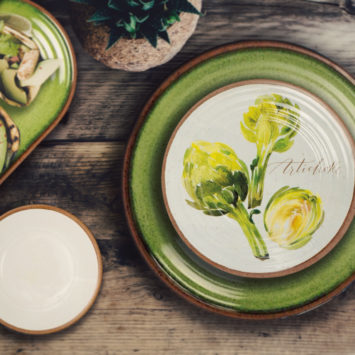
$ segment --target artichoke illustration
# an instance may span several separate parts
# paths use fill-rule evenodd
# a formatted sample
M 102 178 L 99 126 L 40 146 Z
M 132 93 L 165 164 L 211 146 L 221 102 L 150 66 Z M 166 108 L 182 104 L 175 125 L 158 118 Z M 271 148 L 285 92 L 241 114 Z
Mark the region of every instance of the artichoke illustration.
M 264 181 L 268 163 L 272 152 L 284 152 L 291 148 L 294 142 L 293 137 L 296 135 L 299 128 L 299 107 L 297 104 L 293 105 L 288 99 L 276 94 L 260 96 L 255 100 L 255 106 L 249 107 L 249 111 L 244 113 L 241 128 L 242 133 L 249 142 L 256 144 L 257 154 L 250 167 L 252 172 L 250 181 L 248 203 L 249 208 L 253 208 L 260 206 L 263 197 Z
M 297 249 L 308 243 L 311 239 L 313 234 L 321 225 L 324 219 L 324 213 L 320 197 L 307 190 L 296 187 L 292 188 L 285 186 L 279 190 L 272 196 L 267 205 L 264 215 L 264 222 L 265 228 L 268 233 L 269 237 L 281 247 L 288 249 Z
M 238 222 L 242 230 L 248 241 L 252 251 L 255 257 L 261 259 L 268 259 L 269 255 L 265 244 L 258 230 L 243 203 L 247 196 L 249 175 L 247 167 L 245 163 L 237 157 L 236 153 L 228 145 L 221 143 L 211 143 L 203 141 L 194 141 L 185 153 L 183 163 L 183 183 L 186 190 L 192 201 L 186 200 L 189 205 L 207 215 L 214 216 L 220 216 L 224 215 Z

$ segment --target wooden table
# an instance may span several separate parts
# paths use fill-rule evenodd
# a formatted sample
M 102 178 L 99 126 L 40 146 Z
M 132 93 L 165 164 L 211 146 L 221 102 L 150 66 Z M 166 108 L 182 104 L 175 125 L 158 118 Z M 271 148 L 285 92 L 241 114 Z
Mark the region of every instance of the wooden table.
M 122 206 L 121 171 L 126 142 L 142 106 L 157 87 L 170 73 L 186 61 L 207 50 L 225 43 L 248 39 L 265 39 L 289 41 L 315 50 L 333 60 L 355 75 L 355 17 L 332 5 L 321 5 L 298 0 L 204 0 L 206 15 L 200 19 L 196 32 L 183 49 L 174 59 L 165 65 L 143 73 L 131 73 L 111 70 L 96 62 L 83 51 L 71 28 L 67 5 L 63 0 L 40 0 L 36 1 L 53 13 L 66 28 L 74 44 L 79 64 L 78 89 L 69 113 L 57 128 L 0 188 L 0 213 L 21 205 L 32 203 L 52 204 L 68 210 L 83 220 L 93 232 L 98 241 L 104 260 L 104 280 L 102 290 L 92 310 L 76 325 L 60 333 L 47 336 L 24 336 L 0 327 L 0 354 L 82 354 L 196 354 L 355 354 L 355 285 L 323 307 L 301 316 L 271 321 L 246 321 L 225 318 L 199 309 L 178 297 L 157 278 L 139 255 L 128 230 Z

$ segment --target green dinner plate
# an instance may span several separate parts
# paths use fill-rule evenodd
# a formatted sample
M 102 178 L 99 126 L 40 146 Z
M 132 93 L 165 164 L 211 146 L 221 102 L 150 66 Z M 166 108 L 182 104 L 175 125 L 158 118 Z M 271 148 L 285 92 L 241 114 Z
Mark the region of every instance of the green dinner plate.
M 0 178 L 0 184 L 9 175 L 36 146 L 55 126 L 63 116 L 69 105 L 72 99 L 76 83 L 76 63 L 73 49 L 67 35 L 64 30 L 54 17 L 46 11 L 30 1 L 12 0 L 2 0 L 0 3 L 0 14 L 13 14 L 22 16 L 29 20 L 32 25 L 32 37 L 40 49 L 42 59 L 55 58 L 61 59 L 61 66 L 42 86 L 38 95 L 30 105 L 25 107 L 13 107 L 0 100 L 0 104 L 7 112 L 11 117 L 19 129 L 21 138 L 21 143 L 13 164 Z
M 194 104 L 213 91 L 226 85 L 252 79 L 266 79 L 277 80 L 295 85 L 312 93 L 324 101 L 342 118 L 354 138 L 355 132 L 355 80 L 347 73 L 330 61 L 311 51 L 288 44 L 272 42 L 243 42 L 215 49 L 195 59 L 180 69 L 165 81 L 144 108 L 130 140 L 126 154 L 123 185 L 124 189 L 125 207 L 131 231 L 140 250 L 149 264 L 168 285 L 185 298 L 207 309 L 235 317 L 248 318 L 271 318 L 300 313 L 324 303 L 337 294 L 355 279 L 355 226 L 353 222 L 347 233 L 337 246 L 325 257 L 308 268 L 294 274 L 281 277 L 258 279 L 236 276 L 215 268 L 198 257 L 186 247 L 171 224 L 163 201 L 161 185 L 161 176 L 163 159 L 167 143 L 179 121 Z

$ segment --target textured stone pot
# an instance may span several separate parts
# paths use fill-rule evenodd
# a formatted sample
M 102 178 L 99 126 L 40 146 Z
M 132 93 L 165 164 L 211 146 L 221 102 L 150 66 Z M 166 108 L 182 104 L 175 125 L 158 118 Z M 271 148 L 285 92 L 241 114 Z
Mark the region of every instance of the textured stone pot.
M 195 30 L 199 17 L 198 15 L 187 13 L 181 13 L 181 21 L 174 24 L 168 30 L 170 40 L 170 44 L 159 38 L 157 48 L 153 48 L 147 40 L 143 39 L 121 39 L 114 44 L 110 49 L 106 50 L 109 36 L 109 29 L 105 26 L 96 26 L 86 21 L 94 11 L 90 8 L 76 3 L 71 3 L 71 14 L 73 27 L 81 42 L 86 51 L 94 58 L 108 67 L 116 69 L 121 69 L 129 71 L 143 71 L 148 69 L 165 63 L 177 54 Z M 202 0 L 192 0 L 190 1 L 199 11 L 201 8 Z

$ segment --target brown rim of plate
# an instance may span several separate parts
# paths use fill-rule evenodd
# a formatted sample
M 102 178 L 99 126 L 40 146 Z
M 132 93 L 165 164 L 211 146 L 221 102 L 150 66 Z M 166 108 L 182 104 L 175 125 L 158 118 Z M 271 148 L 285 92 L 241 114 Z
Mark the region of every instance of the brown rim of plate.
M 35 335 L 42 335 L 49 334 L 61 331 L 71 326 L 79 321 L 89 310 L 93 305 L 99 293 L 101 287 L 103 276 L 103 270 L 102 257 L 96 240 L 91 232 L 85 224 L 79 219 L 70 213 L 64 210 L 57 207 L 48 205 L 40 204 L 35 204 L 31 205 L 25 205 L 11 210 L 0 216 L 0 222 L 4 219 L 13 214 L 21 211 L 33 209 L 42 209 L 54 211 L 62 214 L 68 217 L 78 224 L 84 231 L 87 235 L 93 246 L 95 253 L 97 257 L 98 267 L 98 276 L 97 285 L 93 295 L 88 303 L 80 313 L 68 322 L 60 326 L 54 328 L 42 330 L 31 330 L 27 329 L 19 328 L 8 323 L 4 321 L 0 318 L 0 323 L 10 329 L 21 333 Z
M 346 233 L 354 217 L 355 211 L 355 183 L 353 189 L 353 195 L 349 209 L 339 229 L 327 245 L 316 254 L 307 260 L 301 263 L 287 269 L 275 272 L 267 272 L 263 273 L 247 272 L 240 271 L 226 267 L 213 261 L 204 255 L 190 243 L 179 227 L 173 215 L 169 206 L 166 191 L 165 177 L 166 161 L 172 144 L 178 131 L 185 122 L 195 110 L 208 100 L 227 90 L 246 85 L 255 84 L 264 84 L 277 85 L 291 88 L 310 97 L 326 109 L 336 121 L 341 128 L 352 148 L 352 155 L 355 166 L 355 144 L 349 131 L 342 120 L 331 107 L 315 95 L 300 87 L 283 81 L 266 79 L 253 79 L 230 84 L 216 90 L 207 95 L 190 108 L 180 121 L 174 130 L 170 138 L 164 156 L 161 177 L 161 182 L 164 204 L 171 222 L 174 228 L 186 245 L 190 249 L 199 257 L 207 263 L 225 272 L 239 276 L 251 278 L 266 278 L 286 276 L 297 272 L 309 267 L 325 256 L 333 249 Z
M 61 111 L 56 118 L 50 125 L 29 147 L 9 168 L 0 178 L 0 186 L 18 167 L 33 151 L 52 131 L 59 123 L 62 119 L 66 113 L 73 99 L 77 83 L 77 62 L 75 54 L 74 48 L 66 31 L 55 17 L 41 6 L 36 4 L 29 0 L 21 0 L 36 8 L 46 15 L 57 27 L 60 31 L 64 38 L 68 46 L 71 58 L 73 64 L 72 71 L 72 82 L 70 91 L 65 104 Z
M 269 48 L 282 49 L 306 55 L 315 59 L 327 65 L 343 76 L 355 86 L 355 79 L 349 73 L 332 61 L 324 57 L 317 53 L 303 47 L 284 42 L 270 41 L 243 41 L 221 46 L 204 53 L 196 57 L 179 68 L 164 81 L 156 90 L 144 106 L 134 127 L 127 145 L 124 159 L 122 184 L 124 208 L 129 228 L 138 249 L 147 263 L 156 274 L 167 286 L 184 299 L 193 304 L 211 312 L 234 318 L 260 320 L 282 318 L 307 312 L 327 302 L 340 293 L 355 280 L 355 272 L 348 278 L 330 292 L 304 305 L 283 311 L 270 313 L 247 313 L 230 310 L 216 306 L 211 305 L 183 290 L 183 288 L 164 271 L 150 253 L 148 248 L 145 244 L 135 223 L 130 198 L 130 172 L 131 158 L 140 129 L 144 123 L 147 115 L 163 92 L 182 75 L 199 64 L 205 61 L 222 54 L 239 50 L 253 48 Z

